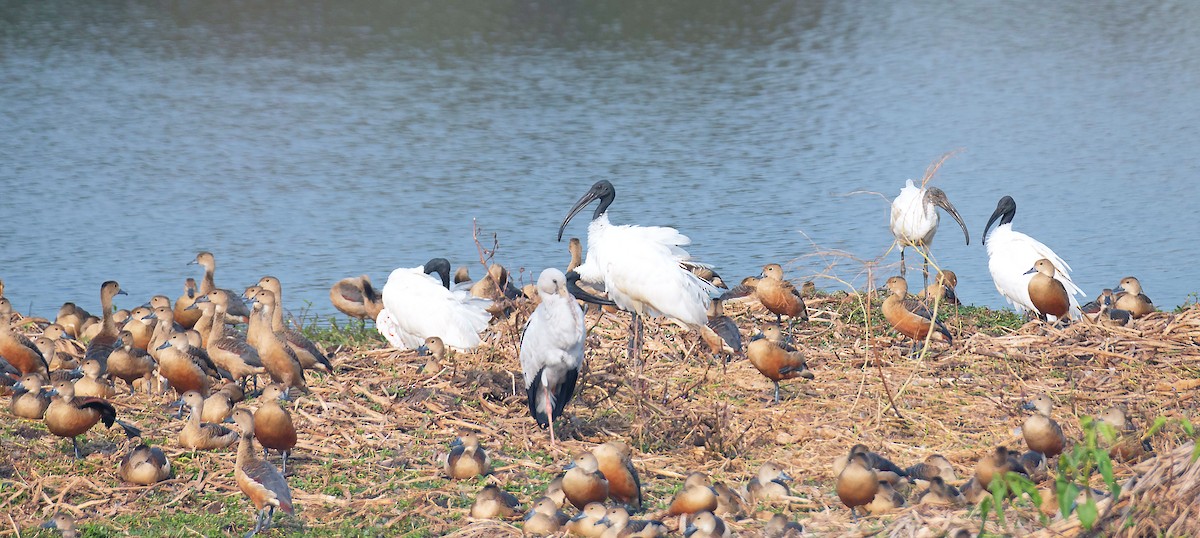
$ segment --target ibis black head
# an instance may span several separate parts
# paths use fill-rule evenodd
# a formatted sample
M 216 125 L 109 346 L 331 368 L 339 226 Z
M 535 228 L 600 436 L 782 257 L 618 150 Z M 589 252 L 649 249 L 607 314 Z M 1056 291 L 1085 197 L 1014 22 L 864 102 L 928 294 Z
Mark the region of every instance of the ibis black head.
M 925 199 L 926 201 L 944 209 L 957 221 L 963 231 L 966 242 L 969 246 L 969 233 L 963 220 L 955 208 L 949 201 L 944 191 L 936 187 L 931 187 L 926 190 Z
M 593 220 L 603 214 L 615 198 L 615 189 L 609 181 L 605 180 L 600 180 L 593 184 L 592 188 L 580 198 L 570 210 L 560 226 L 558 234 L 557 241 L 561 241 L 563 231 L 570 220 L 593 200 L 601 200 L 593 215 Z
M 424 264 L 423 269 L 425 274 L 431 274 L 436 273 L 440 276 L 443 286 L 450 289 L 450 264 L 447 259 L 438 257 L 430 260 Z
M 1010 196 L 1006 195 L 1000 199 L 995 210 L 989 219 L 985 227 L 983 243 L 986 245 L 988 231 L 994 222 L 999 219 L 999 225 L 1007 224 L 1011 222 L 1016 212 L 1016 205 L 1014 199 Z

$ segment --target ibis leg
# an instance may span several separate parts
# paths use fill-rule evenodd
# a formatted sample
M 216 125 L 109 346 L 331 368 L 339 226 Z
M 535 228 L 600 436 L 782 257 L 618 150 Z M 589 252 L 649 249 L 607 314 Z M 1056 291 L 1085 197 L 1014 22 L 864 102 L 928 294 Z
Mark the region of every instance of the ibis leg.
M 929 275 L 928 268 L 928 256 L 923 256 L 923 285 L 922 289 L 923 291 L 928 289 L 928 279 Z
M 545 410 L 548 420 L 548 425 L 550 433 L 552 446 L 556 444 L 556 438 L 554 430 L 554 421 L 553 408 L 551 404 L 549 391 L 547 387 L 543 386 L 543 390 L 545 406 Z
M 904 277 L 906 273 L 905 252 L 905 246 L 901 244 L 901 258 L 900 277 Z

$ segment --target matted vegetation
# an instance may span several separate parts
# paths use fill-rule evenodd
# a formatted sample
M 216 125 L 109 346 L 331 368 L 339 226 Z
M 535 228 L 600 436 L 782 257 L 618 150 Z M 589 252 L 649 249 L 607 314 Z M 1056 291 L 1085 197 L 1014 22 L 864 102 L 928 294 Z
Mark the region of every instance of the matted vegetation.
M 560 444 L 554 448 L 528 415 L 517 355 L 521 328 L 531 306 L 523 303 L 509 319 L 496 322 L 479 350 L 453 354 L 440 371 L 424 371 L 425 358 L 387 348 L 370 326 L 340 321 L 337 330 L 308 328 L 335 352 L 336 376 L 310 376 L 311 393 L 290 405 L 301 435 L 288 471 L 298 516 L 277 518 L 273 535 L 517 536 L 520 522 L 472 522 L 465 516 L 476 491 L 493 482 L 529 503 L 575 454 L 616 436 L 631 443 L 652 515 L 665 507 L 689 471 L 699 469 L 726 483 L 744 484 L 763 461 L 778 461 L 794 479 L 790 503 L 758 506 L 752 518 L 728 522 L 743 535 L 755 536 L 773 512 L 791 513 L 813 535 L 939 535 L 956 526 L 978 531 L 980 514 L 964 508 L 914 507 L 854 522 L 834 492 L 831 461 L 859 441 L 904 466 L 937 452 L 946 456 L 964 481 L 978 459 L 999 444 L 1022 449 L 1020 404 L 1033 394 L 1048 393 L 1057 401 L 1055 416 L 1073 440 L 1083 439 L 1079 418 L 1122 404 L 1143 427 L 1161 415 L 1170 422 L 1151 440 L 1160 457 L 1135 466 L 1116 464 L 1115 478 L 1145 477 L 1124 487 L 1120 500 L 1097 499 L 1103 533 L 1194 535 L 1200 527 L 1194 506 L 1200 468 L 1189 459 L 1192 440 L 1178 419 L 1195 416 L 1200 350 L 1200 308 L 1151 315 L 1131 328 L 1106 328 L 1082 322 L 1061 329 L 984 308 L 941 308 L 956 340 L 952 347 L 935 344 L 925 356 L 909 357 L 911 343 L 884 327 L 877 300 L 865 311 L 863 296 L 838 293 L 809 300 L 811 320 L 787 329 L 805 350 L 816 379 L 783 381 L 784 401 L 771 405 L 771 384 L 745 360 L 718 363 L 696 337 L 668 323 L 648 323 L 645 371 L 636 381 L 625 358 L 627 315 L 591 314 L 586 365 L 577 394 L 559 425 Z M 194 453 L 178 448 L 174 439 L 183 424 L 162 407 L 169 398 L 122 394 L 113 399 L 121 417 L 143 428 L 145 440 L 165 448 L 175 467 L 175 478 L 151 487 L 123 485 L 116 477 L 116 466 L 127 445 L 117 432 L 95 429 L 87 434 L 84 460 L 73 460 L 69 442 L 48 434 L 43 425 L 7 416 L 0 435 L 0 510 L 8 515 L 6 534 L 29 535 L 56 510 L 74 513 L 88 534 L 218 535 L 247 532 L 254 512 L 233 482 L 234 450 Z M 476 430 L 495 461 L 492 475 L 456 483 L 443 477 L 437 457 L 462 430 Z M 1003 527 L 991 516 L 988 533 L 1070 535 L 1082 531 L 1077 518 L 1040 520 L 1032 502 L 1020 500 L 1005 504 Z M 768 317 L 753 300 L 726 306 L 747 337 Z M 1090 485 L 1108 491 L 1096 474 Z

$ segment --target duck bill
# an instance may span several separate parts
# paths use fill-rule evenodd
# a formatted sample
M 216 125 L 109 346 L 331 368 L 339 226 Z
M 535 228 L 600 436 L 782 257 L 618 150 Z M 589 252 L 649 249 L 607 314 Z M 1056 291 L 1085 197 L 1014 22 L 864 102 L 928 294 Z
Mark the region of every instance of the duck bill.
M 581 211 L 591 202 L 597 199 L 598 196 L 595 190 L 588 190 L 572 207 L 562 222 L 559 229 L 557 237 L 557 241 L 561 241 L 565 227 L 575 215 Z
M 947 200 L 941 200 L 936 204 L 949 213 L 957 222 L 964 233 L 964 237 L 967 245 L 969 245 L 969 233 L 964 221 L 951 203 Z
M 597 297 L 585 291 L 577 285 L 577 281 L 580 279 L 580 275 L 574 271 L 567 272 L 567 288 L 569 293 L 577 299 L 592 304 L 603 306 L 617 306 L 614 302 L 608 299 Z

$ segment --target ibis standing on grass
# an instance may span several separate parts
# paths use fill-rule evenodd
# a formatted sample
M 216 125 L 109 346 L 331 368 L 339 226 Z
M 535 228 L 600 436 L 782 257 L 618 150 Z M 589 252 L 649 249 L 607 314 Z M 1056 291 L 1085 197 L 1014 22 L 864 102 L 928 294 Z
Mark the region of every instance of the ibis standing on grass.
M 542 271 L 537 282 L 537 291 L 541 300 L 525 327 L 520 350 L 520 360 L 524 376 L 530 412 L 540 426 L 549 428 L 552 443 L 556 442 L 553 425 L 554 419 L 560 416 L 574 392 L 580 367 L 583 361 L 586 330 L 583 311 L 566 287 L 566 277 L 559 269 L 549 268 Z
M 947 211 L 958 223 L 963 231 L 966 242 L 969 246 L 969 233 L 962 218 L 939 187 L 916 187 L 911 179 L 892 202 L 890 216 L 890 228 L 901 249 L 901 276 L 905 276 L 906 268 L 904 254 L 906 247 L 911 246 L 918 250 L 926 248 L 923 258 L 924 285 L 928 288 L 928 250 L 936 234 L 940 219 L 936 208 L 940 207 Z
M 592 201 L 600 200 L 588 229 L 586 261 L 567 277 L 570 293 L 586 301 L 595 302 L 595 298 L 579 290 L 574 281 L 580 280 L 603 287 L 613 304 L 632 313 L 630 355 L 639 367 L 643 333 L 642 316 L 665 316 L 692 327 L 704 326 L 707 321 L 706 313 L 712 297 L 717 295 L 717 288 L 684 268 L 694 264 L 684 246 L 690 244 L 690 239 L 673 228 L 630 225 L 611 225 L 606 212 L 615 197 L 615 189 L 608 180 L 599 180 L 575 203 L 561 224 L 558 236 L 559 241 L 568 222 Z
M 1028 311 L 1040 312 L 1030 296 L 1029 285 L 1036 271 L 1029 271 L 1039 260 L 1046 259 L 1053 265 L 1053 278 L 1061 283 L 1069 296 L 1069 307 L 1065 316 L 1075 320 L 1082 315 L 1075 296 L 1084 294 L 1072 281 L 1069 274 L 1070 266 L 1047 246 L 1027 235 L 1013 230 L 1011 222 L 1016 212 L 1016 205 L 1012 196 L 1004 196 L 998 203 L 996 208 L 985 226 L 984 241 L 989 258 L 989 270 L 998 291 L 1021 313 Z M 998 219 L 999 224 L 994 231 L 987 232 Z M 1049 321 L 1054 322 L 1058 318 L 1051 314 Z
M 486 309 L 492 301 L 472 297 L 467 289 L 450 289 L 449 272 L 450 264 L 445 258 L 434 258 L 421 267 L 394 269 L 382 291 L 383 308 L 376 320 L 377 328 L 393 346 L 402 349 L 415 349 L 422 345 L 427 337 L 438 336 L 450 347 L 461 350 L 473 349 L 481 343 L 479 333 L 486 329 L 491 318 Z M 441 280 L 434 278 L 431 273 L 437 273 Z

